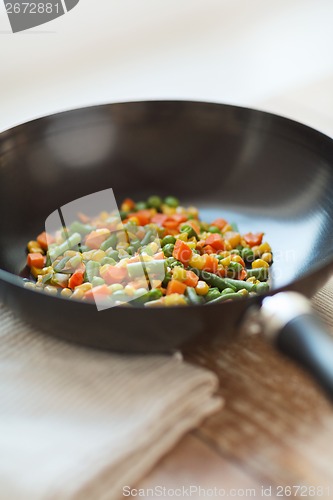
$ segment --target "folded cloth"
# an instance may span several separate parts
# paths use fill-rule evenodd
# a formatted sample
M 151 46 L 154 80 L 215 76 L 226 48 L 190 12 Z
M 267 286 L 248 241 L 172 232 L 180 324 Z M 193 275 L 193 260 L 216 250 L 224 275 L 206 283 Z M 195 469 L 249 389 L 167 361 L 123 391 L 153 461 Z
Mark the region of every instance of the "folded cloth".
M 214 395 L 218 385 L 217 377 L 210 372 L 190 365 L 170 356 L 125 356 L 91 350 L 67 344 L 37 332 L 14 317 L 12 313 L 0 305 L 0 500 L 79 499 L 121 499 L 123 488 L 136 482 L 188 431 L 221 407 L 222 400 Z

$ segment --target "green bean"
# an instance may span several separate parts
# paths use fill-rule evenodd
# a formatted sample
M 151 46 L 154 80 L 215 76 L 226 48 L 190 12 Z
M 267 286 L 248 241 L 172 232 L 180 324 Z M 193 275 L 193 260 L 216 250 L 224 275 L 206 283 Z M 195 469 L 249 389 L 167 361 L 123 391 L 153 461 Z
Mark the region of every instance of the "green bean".
M 69 250 L 78 245 L 81 241 L 81 235 L 78 233 L 73 233 L 73 234 L 69 236 L 67 240 L 62 243 L 49 251 L 49 253 L 51 261 L 54 261 L 58 256 L 63 255 L 65 251 Z
M 105 252 L 107 257 L 109 257 L 113 259 L 117 262 L 120 260 L 118 253 L 118 251 L 113 249 L 111 247 Z
M 226 283 L 232 288 L 232 287 L 236 290 L 246 289 L 249 292 L 254 291 L 255 287 L 255 286 L 253 283 L 245 281 L 232 279 L 230 278 L 225 278 Z
M 91 283 L 94 277 L 98 277 L 99 275 L 99 271 L 101 266 L 100 263 L 99 263 L 95 261 L 88 261 L 86 264 L 86 269 L 85 273 L 86 281 L 90 282 Z
M 213 233 L 221 234 L 221 233 L 220 229 L 216 226 L 209 226 L 208 231 L 208 232 Z
M 221 295 L 218 288 L 214 287 L 212 288 L 210 288 L 205 297 L 205 301 L 208 302 L 209 302 L 217 298 Z
M 164 279 L 162 282 L 162 286 L 165 288 L 166 288 L 169 282 L 172 278 L 172 277 L 171 273 L 167 272 L 166 273 Z
M 221 292 L 221 296 L 222 295 L 233 293 L 235 292 L 234 288 L 229 288 L 231 287 L 225 289 Z
M 266 282 L 261 282 L 256 285 L 255 286 L 255 292 L 258 294 L 263 294 L 268 292 L 270 288 L 268 283 Z
M 141 242 L 142 247 L 143 246 L 149 244 L 151 240 L 151 238 L 154 234 L 155 233 L 151 230 L 148 230 L 145 235 Z
M 185 294 L 188 297 L 190 304 L 195 305 L 200 305 L 205 302 L 204 298 L 203 297 L 198 295 L 193 287 L 187 287 Z
M 139 305 L 145 304 L 149 302 L 157 300 L 161 298 L 163 294 L 162 294 L 161 290 L 157 289 L 153 289 L 137 298 L 132 301 L 133 304 Z
M 259 280 L 262 281 L 266 281 L 268 278 L 269 272 L 269 268 L 263 267 L 259 268 L 249 269 L 247 271 L 247 276 L 250 277 L 254 277 Z
M 102 278 L 98 276 L 94 276 L 92 279 L 91 284 L 92 282 L 93 287 L 99 286 L 105 284 L 105 280 Z
M 61 272 L 64 268 L 67 263 L 70 259 L 70 258 L 71 257 L 68 256 L 64 257 L 58 262 L 54 265 L 54 271 L 57 272 Z
M 223 295 L 221 293 L 220 297 L 210 301 L 209 304 L 215 304 L 223 302 L 229 300 L 238 300 L 242 298 L 242 295 L 241 295 L 237 293 L 230 293 Z
M 127 264 L 127 271 L 130 278 L 133 279 L 137 277 L 140 277 L 145 276 L 144 270 L 143 263 L 139 262 L 133 262 L 135 263 L 131 263 Z
M 87 224 L 84 224 L 78 221 L 76 221 L 72 223 L 69 228 L 71 234 L 75 233 L 79 233 L 82 235 L 86 235 L 90 233 L 94 229 L 91 225 Z
M 168 206 L 172 208 L 177 208 L 179 205 L 179 200 L 176 198 L 172 196 L 169 196 L 164 199 L 164 203 Z
M 115 233 L 113 233 L 110 237 L 103 242 L 100 247 L 101 250 L 106 251 L 109 247 L 115 248 L 117 244 L 117 234 Z
M 44 285 L 49 282 L 52 278 L 53 276 L 53 272 L 52 272 L 45 274 L 42 278 L 42 282 Z
M 202 279 L 210 285 L 217 288 L 222 291 L 226 288 L 230 287 L 231 288 L 235 288 L 232 284 L 228 282 L 226 278 L 222 278 L 214 274 L 210 273 L 209 272 L 200 270 L 199 273 L 200 278 Z
M 171 235 L 167 235 L 162 239 L 161 246 L 163 247 L 167 245 L 168 244 L 175 244 L 176 240 L 176 238 L 175 237 Z

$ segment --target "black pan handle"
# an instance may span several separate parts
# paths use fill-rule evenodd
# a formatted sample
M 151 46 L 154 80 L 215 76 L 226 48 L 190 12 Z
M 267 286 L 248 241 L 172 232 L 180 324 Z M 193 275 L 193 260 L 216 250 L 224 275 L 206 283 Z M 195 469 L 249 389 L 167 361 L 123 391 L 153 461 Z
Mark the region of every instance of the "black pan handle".
M 333 337 L 328 332 L 324 325 L 312 311 L 310 301 L 303 296 L 295 292 L 282 292 L 264 299 L 260 311 L 261 318 L 265 337 L 275 344 L 279 350 L 295 360 L 311 373 L 330 398 L 333 400 Z

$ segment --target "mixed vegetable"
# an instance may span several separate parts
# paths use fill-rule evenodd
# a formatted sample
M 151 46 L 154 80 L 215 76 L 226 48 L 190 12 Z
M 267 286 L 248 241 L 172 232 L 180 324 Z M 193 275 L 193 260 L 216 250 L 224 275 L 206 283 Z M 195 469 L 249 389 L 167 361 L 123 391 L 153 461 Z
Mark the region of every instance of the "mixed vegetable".
M 265 293 L 268 289 L 269 268 L 272 263 L 272 253 L 270 245 L 263 241 L 263 233 L 240 234 L 237 227 L 220 217 L 209 223 L 200 220 L 197 208 L 180 206 L 177 198 L 169 196 L 163 200 L 157 196 L 151 196 L 147 201 L 135 203 L 132 199 L 125 199 L 119 213 L 101 212 L 98 217 L 89 217 L 79 212 L 78 220 L 53 235 L 44 232 L 28 244 L 27 265 L 31 276 L 26 280 L 25 287 L 42 291 L 54 295 L 103 303 L 109 307 L 126 304 L 150 307 L 216 303 L 239 299 L 244 296 Z

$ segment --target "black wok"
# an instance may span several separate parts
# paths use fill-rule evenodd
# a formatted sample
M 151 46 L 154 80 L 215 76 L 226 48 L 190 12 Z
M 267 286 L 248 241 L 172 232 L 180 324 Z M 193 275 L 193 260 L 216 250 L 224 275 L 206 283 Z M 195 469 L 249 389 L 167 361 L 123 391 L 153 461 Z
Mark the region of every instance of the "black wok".
M 314 130 L 290 120 L 259 111 L 218 104 L 179 101 L 175 102 L 145 102 L 114 104 L 76 110 L 45 117 L 16 127 L 0 134 L 0 204 L 2 216 L 0 220 L 0 299 L 28 322 L 60 338 L 92 347 L 133 353 L 170 352 L 192 342 L 211 342 L 222 337 L 228 338 L 249 307 L 260 302 L 257 298 L 200 307 L 154 309 L 117 307 L 98 312 L 95 306 L 38 293 L 24 288 L 21 279 L 16 276 L 24 265 L 26 242 L 44 229 L 45 218 L 60 206 L 85 195 L 112 187 L 118 203 L 127 195 L 139 201 L 152 194 L 177 196 L 184 203 L 198 206 L 206 221 L 221 216 L 238 223 L 242 232 L 262 230 L 273 248 L 275 259 L 272 269 L 272 293 L 288 290 L 298 291 L 309 298 L 328 279 L 333 269 L 333 140 Z M 294 309 L 295 320 L 281 321 L 279 326 L 284 330 L 284 340 L 276 340 L 284 350 L 292 350 L 306 365 L 314 370 L 323 383 L 333 383 L 333 369 L 323 362 L 319 368 L 320 349 L 328 346 L 317 325 L 310 325 L 307 308 L 299 305 L 279 305 L 278 309 Z

